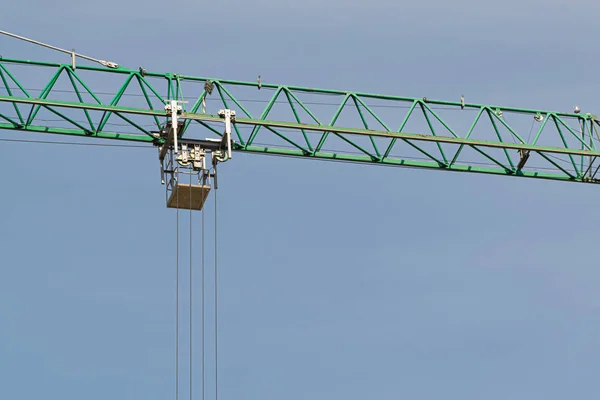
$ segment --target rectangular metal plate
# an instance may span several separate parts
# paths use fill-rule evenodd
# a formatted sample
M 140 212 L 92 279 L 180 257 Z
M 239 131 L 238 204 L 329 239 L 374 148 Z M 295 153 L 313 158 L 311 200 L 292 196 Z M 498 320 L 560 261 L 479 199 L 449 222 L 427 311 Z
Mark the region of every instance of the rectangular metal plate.
M 172 192 L 167 204 L 167 208 L 176 208 L 190 210 L 201 210 L 207 198 L 210 191 L 210 186 L 201 185 L 179 184 L 178 183 Z

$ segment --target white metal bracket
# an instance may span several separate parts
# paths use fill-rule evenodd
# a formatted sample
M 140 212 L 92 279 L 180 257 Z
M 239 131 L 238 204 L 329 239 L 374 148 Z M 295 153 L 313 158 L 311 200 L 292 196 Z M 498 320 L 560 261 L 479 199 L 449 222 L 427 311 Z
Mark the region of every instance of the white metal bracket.
M 171 117 L 171 126 L 173 137 L 173 141 L 174 151 L 176 155 L 178 152 L 178 116 L 182 111 L 182 106 L 180 105 L 180 101 L 176 100 L 170 100 L 170 102 L 165 105 L 165 111 L 169 112 Z
M 226 154 L 226 159 L 231 159 L 232 157 L 231 137 L 231 133 L 232 123 L 235 122 L 235 110 L 226 109 L 224 110 L 219 110 L 218 115 L 225 119 L 225 130 L 223 140 L 225 142 Z

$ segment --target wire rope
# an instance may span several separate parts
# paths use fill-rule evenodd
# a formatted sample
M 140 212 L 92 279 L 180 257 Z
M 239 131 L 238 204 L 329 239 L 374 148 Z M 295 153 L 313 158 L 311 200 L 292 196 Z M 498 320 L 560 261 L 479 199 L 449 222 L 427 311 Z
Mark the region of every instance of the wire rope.
M 175 354 L 176 372 L 175 370 L 176 378 L 176 387 L 175 394 L 176 400 L 178 400 L 179 396 L 179 196 L 176 190 L 177 195 L 176 202 L 176 312 L 175 310 L 176 316 L 176 333 L 176 347 Z M 175 174 L 175 180 L 174 184 L 177 185 L 178 177 L 178 171 Z
M 531 125 L 528 136 L 527 143 L 529 143 L 531 138 L 531 134 L 532 134 L 535 122 L 535 120 L 533 120 L 531 124 Z
M 53 50 L 73 55 L 73 57 L 77 56 L 84 59 L 101 64 L 102 65 L 109 68 L 118 68 L 118 64 L 114 63 L 114 62 L 102 60 L 80 54 L 74 51 L 70 51 L 51 45 L 38 41 L 18 35 L 5 31 L 0 30 L 0 34 L 24 41 L 44 47 L 49 48 Z
M 214 305 L 215 311 L 214 309 L 215 317 L 214 315 L 215 327 L 214 337 L 215 343 L 215 400 L 218 400 L 218 242 L 217 207 L 218 203 L 217 198 L 217 188 L 216 181 L 217 169 L 215 164 L 214 170 L 215 178 L 214 203 Z
M 190 302 L 189 307 L 189 333 L 190 337 L 189 352 L 189 398 L 192 400 L 193 379 L 193 353 L 192 351 L 193 339 L 193 286 L 192 282 L 193 276 L 193 245 L 192 236 L 193 232 L 192 217 L 192 175 L 190 175 L 189 200 L 189 244 L 190 248 L 189 250 L 190 254 L 189 277 L 189 292 L 190 290 L 189 299 Z
M 201 340 L 202 340 L 201 347 L 201 363 L 202 369 L 201 396 L 202 400 L 206 399 L 205 398 L 205 212 L 204 207 L 202 207 L 201 214 L 201 233 L 202 237 L 201 242 L 201 275 L 202 297 L 201 322 L 201 329 L 202 333 Z M 203 176 L 203 185 L 207 184 Z M 205 198 L 202 199 L 205 201 Z

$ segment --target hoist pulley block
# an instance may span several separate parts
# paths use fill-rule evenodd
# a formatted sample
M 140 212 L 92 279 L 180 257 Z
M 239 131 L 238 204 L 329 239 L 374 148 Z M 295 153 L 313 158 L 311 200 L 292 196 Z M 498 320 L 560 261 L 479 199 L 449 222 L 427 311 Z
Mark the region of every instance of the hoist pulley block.
M 167 208 L 176 208 L 188 210 L 202 210 L 204 204 L 209 194 L 211 187 L 207 185 L 176 184 L 173 189 L 167 203 Z

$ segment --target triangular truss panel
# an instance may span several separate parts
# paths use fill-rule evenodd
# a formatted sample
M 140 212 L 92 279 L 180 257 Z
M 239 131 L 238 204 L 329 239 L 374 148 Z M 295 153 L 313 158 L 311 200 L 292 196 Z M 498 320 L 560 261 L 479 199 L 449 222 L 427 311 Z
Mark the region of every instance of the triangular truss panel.
M 238 151 L 445 170 L 473 172 L 583 182 L 598 183 L 599 148 L 598 118 L 577 109 L 570 112 L 557 112 L 471 103 L 460 100 L 452 101 L 278 85 L 261 81 L 247 82 L 147 71 L 142 68 L 134 69 L 46 63 L 2 58 L 0 62 L 0 129 L 137 141 L 160 145 L 168 138 L 171 118 L 178 118 L 178 137 L 201 140 L 220 140 L 223 136 L 223 110 L 232 110 L 231 135 L 233 150 Z

